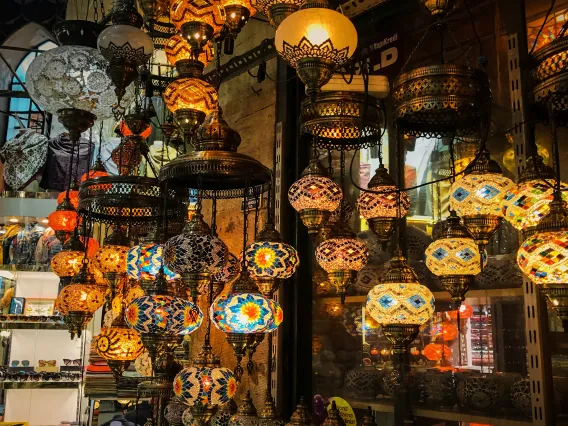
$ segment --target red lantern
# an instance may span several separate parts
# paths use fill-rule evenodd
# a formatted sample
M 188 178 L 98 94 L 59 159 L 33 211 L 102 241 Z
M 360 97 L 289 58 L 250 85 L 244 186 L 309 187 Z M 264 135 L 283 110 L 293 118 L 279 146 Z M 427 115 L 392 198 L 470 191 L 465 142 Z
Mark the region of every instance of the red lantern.
M 460 319 L 467 319 L 472 317 L 473 315 L 473 309 L 470 305 L 466 303 L 462 303 L 459 309 L 460 313 Z M 453 310 L 455 311 L 449 311 L 447 312 L 450 318 L 455 319 L 457 319 L 457 310 Z
M 78 208 L 79 196 L 79 191 L 75 190 L 70 190 L 69 193 L 69 198 L 72 205 L 76 210 Z M 63 191 L 58 195 L 57 200 L 57 204 L 61 204 L 65 198 L 67 193 L 67 191 Z
M 104 177 L 109 176 L 108 172 L 93 169 L 85 173 L 81 176 L 80 181 L 81 183 L 87 180 L 88 179 L 90 179 L 98 177 Z
M 86 237 L 80 237 L 80 239 L 86 247 L 87 251 L 87 258 L 92 258 L 96 252 L 97 252 L 100 247 L 98 242 L 94 239 L 89 237 L 85 238 Z
M 75 227 L 77 226 L 77 222 L 78 218 L 75 210 L 57 210 L 48 216 L 49 226 L 55 231 L 59 231 L 70 232 L 74 231 Z
M 370 352 L 371 355 L 375 355 L 375 356 L 379 354 L 379 350 L 375 347 L 373 347 Z
M 428 360 L 433 361 L 439 361 L 442 357 L 442 353 L 445 359 L 451 357 L 451 351 L 449 347 L 445 345 L 434 343 L 430 343 L 424 347 L 422 353 Z
M 451 341 L 457 338 L 458 334 L 458 330 L 456 326 L 449 322 L 443 322 L 442 325 L 442 336 L 445 342 L 446 341 Z
M 122 135 L 126 137 L 131 136 L 136 136 L 129 128 L 123 119 L 120 124 L 119 130 Z M 148 138 L 151 135 L 152 131 L 152 126 L 150 123 L 138 136 L 144 139 Z

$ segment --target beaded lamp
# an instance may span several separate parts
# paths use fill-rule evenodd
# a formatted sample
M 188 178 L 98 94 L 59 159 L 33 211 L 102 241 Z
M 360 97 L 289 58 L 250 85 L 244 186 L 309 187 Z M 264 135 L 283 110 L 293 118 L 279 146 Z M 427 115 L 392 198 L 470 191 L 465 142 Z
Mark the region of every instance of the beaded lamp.
M 153 242 L 147 242 L 131 247 L 127 254 L 127 273 L 130 278 L 141 280 L 152 281 L 156 279 L 162 265 L 163 255 L 163 245 Z M 180 279 L 179 275 L 171 271 L 166 267 L 164 267 L 164 274 L 167 281 L 171 281 Z
M 511 180 L 503 176 L 501 168 L 496 161 L 492 160 L 488 149 L 484 148 L 478 153 L 475 163 L 468 170 L 462 179 L 453 183 L 450 189 L 450 208 L 456 211 L 457 215 L 463 218 L 464 224 L 482 250 L 488 243 L 490 238 L 500 226 L 503 215 L 503 198 L 508 191 L 512 190 L 514 185 Z
M 375 233 L 384 249 L 385 249 L 395 228 L 397 218 L 404 217 L 407 213 L 410 207 L 410 201 L 406 192 L 402 191 L 398 194 L 398 189 L 394 181 L 382 163 L 377 169 L 374 175 L 369 182 L 368 189 L 375 192 L 362 191 L 358 198 L 357 203 L 360 213 L 367 221 L 371 230 Z M 375 193 L 379 191 L 383 193 Z
M 308 229 L 308 233 L 314 238 L 318 235 L 319 227 L 328 220 L 332 212 L 338 208 L 341 202 L 342 196 L 341 188 L 330 178 L 327 171 L 318 159 L 314 156 L 298 180 L 292 184 L 288 192 L 288 198 L 293 208 L 298 212 L 303 223 Z
M 210 227 L 204 222 L 202 213 L 198 210 L 186 225 L 182 234 L 173 237 L 164 244 L 164 264 L 171 270 L 181 275 L 183 281 L 188 287 L 191 292 L 191 297 L 196 300 L 198 293 L 198 288 L 205 286 L 212 274 L 219 272 L 226 265 L 228 250 L 222 240 L 212 234 Z
M 175 34 L 167 40 L 164 48 L 167 60 L 170 64 L 175 66 L 176 63 L 183 60 L 188 60 L 193 58 L 191 47 L 184 37 L 178 34 Z M 199 53 L 197 60 L 207 66 L 214 58 L 214 51 L 208 42 L 203 47 L 202 52 Z
M 316 250 L 316 259 L 319 265 L 327 272 L 330 283 L 334 285 L 342 303 L 344 302 L 348 287 L 355 282 L 358 272 L 366 265 L 368 257 L 368 249 L 364 243 L 356 239 L 355 235 L 349 228 L 345 222 L 340 221 L 332 231 L 329 239 L 319 244 Z
M 527 159 L 525 168 L 519 176 L 518 184 L 514 186 L 506 193 L 503 203 L 503 212 L 505 219 L 511 223 L 517 230 L 522 230 L 526 237 L 550 210 L 549 204 L 553 201 L 553 187 L 542 181 L 545 180 L 552 181 L 554 178 L 554 173 L 552 169 L 544 164 L 542 157 L 538 156 L 532 156 Z M 567 201 L 568 197 L 567 193 L 568 187 L 565 183 L 561 182 L 562 196 L 563 201 Z
M 195 55 L 199 53 L 204 45 L 213 38 L 219 35 L 225 23 L 225 12 L 220 4 L 214 0 L 174 0 L 170 7 L 170 19 L 172 23 L 184 36 L 190 44 Z
M 469 232 L 461 223 L 455 212 L 451 211 L 450 215 L 444 222 L 439 232 L 438 238 L 428 246 L 425 252 L 426 258 L 426 265 L 431 272 L 438 277 L 442 286 L 449 292 L 452 300 L 458 304 L 462 302 L 469 287 L 474 281 L 475 276 L 481 272 L 482 261 L 485 262 L 485 258 L 482 259 L 478 246 Z
M 56 308 L 64 318 L 64 321 L 68 328 L 72 338 L 76 335 L 80 337 L 83 329 L 92 318 L 94 313 L 104 302 L 104 296 L 107 289 L 103 286 L 97 285 L 92 275 L 88 272 L 86 263 L 84 263 L 78 274 L 73 277 L 70 284 L 66 285 L 60 292 L 56 301 Z
M 295 272 L 299 264 L 299 257 L 295 248 L 288 244 L 284 243 L 279 232 L 276 230 L 272 221 L 268 221 L 263 229 L 258 235 L 255 242 L 248 246 L 245 252 L 246 261 L 250 274 L 257 284 L 261 293 L 269 298 L 278 288 L 280 281 L 291 277 Z
M 321 87 L 329 81 L 335 70 L 343 65 L 355 52 L 358 41 L 357 32 L 354 25 L 347 17 L 336 11 L 328 8 L 325 1 L 317 0 L 308 0 L 301 6 L 300 10 L 286 17 L 277 28 L 275 38 L 275 46 L 278 53 L 291 67 L 295 68 L 299 78 L 306 86 L 306 94 L 312 98 L 320 91 Z

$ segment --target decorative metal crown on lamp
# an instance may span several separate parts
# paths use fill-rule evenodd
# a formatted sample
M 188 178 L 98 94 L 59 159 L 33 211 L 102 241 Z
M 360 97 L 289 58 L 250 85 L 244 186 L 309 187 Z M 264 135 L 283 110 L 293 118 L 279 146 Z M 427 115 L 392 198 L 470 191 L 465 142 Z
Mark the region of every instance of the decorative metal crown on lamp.
M 196 60 L 183 60 L 176 63 L 176 68 L 178 69 L 179 77 L 168 85 L 164 91 L 163 95 L 164 101 L 167 107 L 174 115 L 178 123 L 184 131 L 186 138 L 192 135 L 195 130 L 204 120 L 207 114 L 211 113 L 217 106 L 218 102 L 218 93 L 211 85 L 202 79 L 204 64 Z
M 220 4 L 214 0 L 174 0 L 170 7 L 170 19 L 172 23 L 184 36 L 191 46 L 195 57 L 200 53 L 203 46 L 209 41 L 220 33 L 225 23 L 225 12 Z
M 102 31 L 97 42 L 99 51 L 109 62 L 108 73 L 116 88 L 116 93 L 119 103 L 126 92 L 126 88 L 138 77 L 138 67 L 148 61 L 154 50 L 152 38 L 139 28 L 144 24 L 142 18 L 135 8 L 134 0 L 122 0 L 113 8 L 112 19 L 113 25 Z
M 554 179 L 554 173 L 552 169 L 544 164 L 541 156 L 532 156 L 527 159 L 526 166 L 519 176 L 518 184 L 507 191 L 503 203 L 503 212 L 505 219 L 511 223 L 517 230 L 521 230 L 525 236 L 534 231 L 534 227 L 550 212 L 550 205 L 554 197 L 552 183 L 549 185 L 542 180 L 547 180 L 551 183 Z M 567 192 L 568 187 L 565 183 L 561 182 L 562 198 L 565 202 L 568 200 Z
M 369 182 L 368 189 L 376 192 L 370 192 L 362 191 L 358 198 L 357 203 L 361 215 L 366 219 L 371 229 L 375 234 L 384 250 L 389 242 L 395 226 L 397 219 L 405 216 L 410 208 L 410 199 L 405 191 L 399 191 L 394 181 L 390 176 L 387 169 L 381 164 Z M 379 191 L 383 193 L 374 193 Z
M 300 7 L 304 2 L 304 0 L 257 0 L 255 7 L 263 13 L 268 18 L 271 25 L 276 29 L 285 18 L 298 11 Z
M 559 284 L 568 282 L 568 213 L 565 202 L 561 200 L 560 194 L 556 192 L 553 200 L 549 205 L 549 212 L 539 223 L 534 234 L 524 241 L 518 251 L 517 262 L 521 270 L 536 284 Z
M 513 189 L 514 184 L 511 180 L 503 176 L 501 168 L 496 161 L 492 160 L 488 149 L 484 148 L 479 152 L 477 159 L 473 165 L 460 180 L 453 183 L 450 189 L 450 208 L 456 211 L 457 215 L 462 217 L 465 226 L 472 235 L 482 251 L 492 236 L 500 226 L 503 215 L 503 200 L 504 194 Z
M 391 259 L 391 264 L 383 280 L 368 293 L 366 307 L 370 316 L 383 326 L 382 330 L 385 336 L 394 346 L 394 352 L 400 354 L 406 352 L 408 344 L 412 342 L 418 333 L 419 327 L 430 319 L 434 311 L 434 297 L 427 287 L 419 283 L 416 274 L 407 264 L 406 259 L 399 254 Z
M 227 261 L 228 249 L 222 240 L 212 234 L 210 228 L 203 220 L 203 216 L 200 211 L 196 211 L 192 218 L 185 226 L 183 233 L 168 240 L 164 246 L 164 263 L 170 270 L 180 274 L 184 283 L 190 290 L 192 299 L 195 301 L 198 295 L 198 288 L 202 287 L 207 284 L 212 274 L 216 273 L 224 267 Z
M 194 58 L 191 46 L 189 44 L 185 38 L 178 34 L 176 34 L 168 39 L 164 47 L 167 59 L 170 64 L 175 66 L 177 62 L 185 60 L 190 60 Z M 199 54 L 197 60 L 206 66 L 214 59 L 214 52 L 209 43 L 204 45 L 202 50 Z
M 298 212 L 303 223 L 308 229 L 308 233 L 314 238 L 317 236 L 320 226 L 328 220 L 332 212 L 338 208 L 342 199 L 342 193 L 341 189 L 329 176 L 327 171 L 316 157 L 311 159 L 310 163 L 302 173 L 300 179 L 293 183 L 288 192 L 288 198 L 293 208 Z
M 288 244 L 284 243 L 280 234 L 275 228 L 271 220 L 269 220 L 262 231 L 257 235 L 256 242 L 250 244 L 245 252 L 246 261 L 250 274 L 256 282 L 261 293 L 265 296 L 270 297 L 278 288 L 280 281 L 291 277 L 295 272 L 299 264 L 299 257 L 295 248 Z
M 104 302 L 104 297 L 107 289 L 103 286 L 97 285 L 92 274 L 88 272 L 86 263 L 84 262 L 82 267 L 78 274 L 73 277 L 70 284 L 66 285 L 60 292 L 56 301 L 57 309 L 64 318 L 64 321 L 68 328 L 72 338 L 76 335 L 80 337 L 84 328 L 92 318 L 94 313 Z
M 307 0 L 300 8 L 300 10 L 286 17 L 277 28 L 275 38 L 275 46 L 278 53 L 290 66 L 296 69 L 299 78 L 306 86 L 306 94 L 313 98 L 320 92 L 322 86 L 328 82 L 336 69 L 340 68 L 355 52 L 358 40 L 356 29 L 349 19 L 337 11 L 329 9 L 326 0 Z
M 474 282 L 475 276 L 481 272 L 481 265 L 486 259 L 482 256 L 476 243 L 467 229 L 460 222 L 460 218 L 452 210 L 450 215 L 444 222 L 439 232 L 438 238 L 428 246 L 425 253 L 426 257 L 426 265 L 431 272 L 438 277 L 442 286 L 449 292 L 453 301 L 459 304 L 463 301 L 470 285 Z
M 332 231 L 329 239 L 319 244 L 316 250 L 316 259 L 319 265 L 327 272 L 330 283 L 334 285 L 338 295 L 343 303 L 346 296 L 348 287 L 355 282 L 357 274 L 367 263 L 368 254 L 368 250 L 366 246 L 363 242 L 357 240 L 354 234 L 345 222 L 341 220 Z
M 420 0 L 421 4 L 430 15 L 439 19 L 443 18 L 449 13 L 453 10 L 458 0 Z

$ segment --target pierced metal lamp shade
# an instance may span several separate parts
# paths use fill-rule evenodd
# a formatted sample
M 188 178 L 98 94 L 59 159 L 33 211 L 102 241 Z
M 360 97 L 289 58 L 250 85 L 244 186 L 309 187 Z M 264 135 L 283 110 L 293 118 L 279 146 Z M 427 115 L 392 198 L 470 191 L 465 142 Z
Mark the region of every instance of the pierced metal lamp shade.
M 32 97 L 44 110 L 56 115 L 60 109 L 73 108 L 92 113 L 100 120 L 112 117 L 114 108 L 118 101 L 114 85 L 106 72 L 109 63 L 96 49 L 82 46 L 60 46 L 36 57 L 30 65 L 26 74 L 26 87 Z M 122 100 L 125 105 L 130 103 L 133 98 L 133 90 L 128 90 Z
M 167 59 L 170 64 L 173 65 L 182 60 L 188 60 L 193 58 L 191 47 L 185 38 L 178 34 L 176 34 L 168 39 L 164 47 Z M 210 44 L 206 44 L 203 48 L 198 57 L 198 60 L 206 66 L 214 59 L 214 51 Z
M 203 315 L 199 307 L 187 300 L 178 297 L 167 295 L 152 295 L 135 298 L 130 304 L 126 310 L 125 315 L 125 319 L 128 325 L 139 333 L 156 333 L 174 335 L 185 335 L 190 334 L 199 328 L 203 319 Z

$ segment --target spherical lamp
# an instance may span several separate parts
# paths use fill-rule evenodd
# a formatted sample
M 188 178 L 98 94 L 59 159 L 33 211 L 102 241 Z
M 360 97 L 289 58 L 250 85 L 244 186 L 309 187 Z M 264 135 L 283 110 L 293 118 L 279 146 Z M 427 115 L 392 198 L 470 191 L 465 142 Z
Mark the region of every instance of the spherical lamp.
M 505 219 L 511 223 L 516 229 L 523 231 L 525 238 L 532 232 L 536 226 L 550 210 L 549 204 L 553 201 L 553 190 L 552 185 L 547 185 L 543 180 L 551 182 L 554 180 L 554 171 L 543 163 L 542 157 L 538 156 L 532 156 L 527 159 L 526 166 L 519 176 L 518 184 L 510 189 L 505 195 L 503 205 L 503 212 Z M 564 201 L 568 201 L 568 185 L 561 182 L 562 198 Z
M 396 220 L 406 215 L 410 207 L 410 199 L 405 191 L 397 192 L 398 188 L 385 167 L 381 164 L 376 170 L 374 175 L 369 182 L 368 189 L 375 192 L 368 192 L 362 191 L 357 201 L 358 208 L 362 216 L 366 219 L 371 229 L 375 234 L 385 250 L 395 228 Z
M 114 324 L 110 327 L 103 327 L 98 336 L 95 337 L 95 347 L 97 352 L 102 358 L 106 360 L 113 373 L 117 383 L 124 371 L 132 361 L 136 360 L 143 353 L 144 348 L 138 334 L 121 323 L 120 318 L 120 314 L 117 318 L 119 324 Z
M 69 191 L 64 191 L 58 194 L 57 201 L 58 205 L 62 203 L 67 197 L 67 193 L 70 202 L 74 209 L 76 210 L 78 206 L 79 200 L 79 191 L 77 190 L 73 190 L 73 189 Z
M 355 52 L 358 40 L 356 28 L 349 19 L 337 11 L 330 9 L 319 0 L 307 0 L 300 9 L 283 20 L 276 30 L 275 41 L 275 46 L 278 53 L 290 66 L 296 69 L 299 78 L 306 86 L 306 94 L 311 97 L 315 96 L 320 91 L 321 87 L 329 81 L 335 70 L 342 66 Z
M 78 218 L 77 212 L 71 203 L 70 199 L 66 197 L 48 217 L 49 225 L 59 236 L 73 232 L 77 226 Z
M 60 314 L 64 316 L 64 321 L 68 328 L 72 338 L 76 335 L 80 337 L 82 332 L 86 325 L 92 318 L 94 313 L 104 302 L 104 297 L 107 289 L 103 286 L 97 285 L 92 274 L 89 273 L 85 264 L 83 266 L 78 274 L 73 277 L 70 284 L 66 285 L 60 292 L 56 301 L 56 307 Z
M 451 356 L 451 350 L 448 346 L 441 344 L 435 343 L 431 343 L 426 345 L 423 350 L 423 354 L 428 360 L 433 361 L 439 361 L 443 358 L 446 359 Z
M 449 218 L 445 220 L 440 230 L 438 238 L 428 246 L 425 253 L 426 257 L 426 265 L 431 272 L 438 277 L 442 286 L 449 292 L 452 300 L 458 304 L 462 302 L 469 287 L 474 281 L 475 276 L 481 272 L 482 258 L 478 246 L 469 232 L 460 222 L 459 217 L 452 211 Z
M 383 326 L 382 330 L 384 335 L 393 345 L 394 352 L 401 356 L 408 351 L 408 346 L 415 338 L 419 331 L 419 327 L 430 319 L 434 311 L 434 297 L 428 288 L 420 284 L 414 271 L 407 264 L 406 259 L 399 254 L 393 258 L 384 278 L 381 283 L 377 285 L 368 293 L 366 306 L 368 314 Z
M 190 288 L 192 299 L 196 300 L 199 288 L 207 284 L 212 274 L 216 273 L 226 265 L 228 250 L 225 244 L 217 237 L 212 235 L 210 227 L 203 220 L 203 215 L 197 211 L 185 227 L 183 233 L 168 240 L 164 246 L 164 264 L 172 271 L 181 275 L 183 282 Z
M 114 297 L 120 281 L 126 277 L 127 263 L 127 255 L 129 248 L 129 240 L 121 229 L 118 228 L 105 238 L 103 245 L 96 253 L 94 257 L 97 267 L 104 275 L 105 279 L 109 282 L 111 292 L 110 296 L 112 301 Z
M 220 34 L 225 22 L 225 14 L 221 5 L 217 2 L 213 0 L 174 0 L 170 7 L 170 18 L 172 23 L 184 36 L 191 46 L 195 56 L 199 53 L 204 45 L 214 37 Z
M 319 265 L 327 272 L 330 283 L 334 285 L 339 296 L 343 302 L 346 296 L 348 287 L 355 282 L 358 272 L 366 265 L 368 256 L 368 249 L 364 243 L 356 239 L 355 235 L 348 227 L 345 223 L 341 222 L 332 230 L 330 238 L 319 244 L 316 250 L 316 259 Z
M 448 316 L 452 319 L 458 319 L 458 312 L 459 310 L 459 318 L 464 320 L 472 317 L 473 315 L 473 309 L 470 305 L 466 303 L 462 303 L 459 308 L 458 310 L 447 311 Z
M 176 34 L 168 39 L 164 47 L 166 57 L 169 63 L 175 66 L 180 61 L 193 59 L 193 55 L 191 47 L 185 38 L 178 34 Z M 197 59 L 206 67 L 214 58 L 214 51 L 209 43 L 204 45 Z
M 456 339 L 458 335 L 458 330 L 456 326 L 449 322 L 448 321 L 444 321 L 441 325 L 441 329 L 442 337 L 444 341 L 451 341 Z
M 503 176 L 501 168 L 496 161 L 491 159 L 489 151 L 484 148 L 479 152 L 474 164 L 468 170 L 462 179 L 453 183 L 450 189 L 450 208 L 456 211 L 457 215 L 463 218 L 464 224 L 482 250 L 488 244 L 489 240 L 499 227 L 503 216 L 503 196 L 515 186 L 511 180 Z
M 303 223 L 308 229 L 308 233 L 314 238 L 318 235 L 319 227 L 328 220 L 332 212 L 338 208 L 341 202 L 342 196 L 341 188 L 329 177 L 326 170 L 318 159 L 314 158 L 302 173 L 300 179 L 293 183 L 288 192 L 288 198 L 293 208 L 298 212 Z
M 154 48 L 152 38 L 139 28 L 143 25 L 142 17 L 131 4 L 127 6 L 117 7 L 113 10 L 112 19 L 113 25 L 108 27 L 99 34 L 97 43 L 99 51 L 109 61 L 108 74 L 116 87 L 115 91 L 119 102 L 126 92 L 126 88 L 135 80 L 138 75 L 137 67 L 147 62 L 153 53 Z
M 52 270 L 60 279 L 62 284 L 65 285 L 69 283 L 72 277 L 79 273 L 85 257 L 85 250 L 84 246 L 78 237 L 74 235 L 64 244 L 61 251 L 53 256 L 51 263 Z
M 130 248 L 127 254 L 127 273 L 130 278 L 146 281 L 151 281 L 155 280 L 162 266 L 163 260 L 163 247 L 160 243 L 149 242 L 137 245 Z M 164 274 L 167 281 L 171 281 L 180 279 L 179 275 L 171 271 L 164 266 Z
M 261 293 L 269 298 L 278 288 L 280 281 L 291 277 L 295 272 L 299 264 L 299 257 L 295 248 L 288 244 L 284 243 L 279 232 L 276 230 L 272 221 L 268 221 L 264 228 L 258 235 L 255 242 L 247 247 L 245 254 L 247 264 L 250 274 L 257 284 Z

